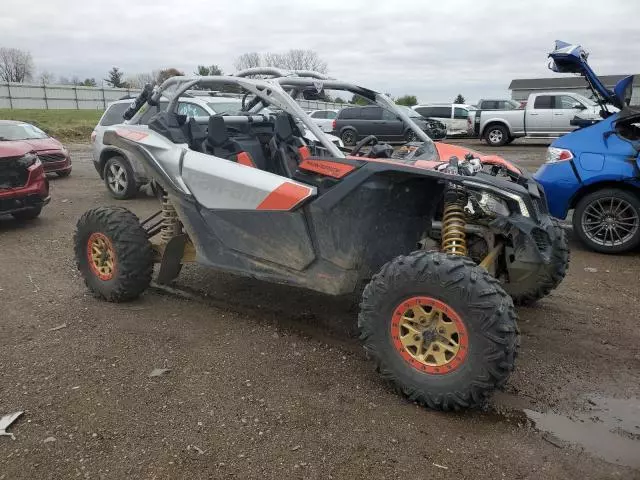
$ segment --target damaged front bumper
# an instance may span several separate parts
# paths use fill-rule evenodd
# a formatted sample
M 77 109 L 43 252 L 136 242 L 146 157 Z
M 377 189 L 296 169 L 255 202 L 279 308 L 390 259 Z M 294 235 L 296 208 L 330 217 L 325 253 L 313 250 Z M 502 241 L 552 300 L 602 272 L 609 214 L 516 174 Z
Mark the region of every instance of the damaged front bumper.
M 554 250 L 562 239 L 564 232 L 553 221 L 549 215 L 543 214 L 538 216 L 537 220 L 520 215 L 512 215 L 508 217 L 499 217 L 490 224 L 491 231 L 500 232 L 504 237 L 509 239 L 509 243 L 505 247 L 505 261 L 510 283 L 523 282 L 533 274 L 537 274 L 548 266 L 552 266 L 554 259 Z

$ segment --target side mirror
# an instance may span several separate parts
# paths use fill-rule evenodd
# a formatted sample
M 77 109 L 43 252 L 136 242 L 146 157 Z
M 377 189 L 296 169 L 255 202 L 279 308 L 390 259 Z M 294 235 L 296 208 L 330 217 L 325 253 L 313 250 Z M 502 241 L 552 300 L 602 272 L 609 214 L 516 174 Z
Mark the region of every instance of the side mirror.
M 575 105 L 574 103 L 573 109 L 581 110 L 585 110 L 586 108 L 587 107 L 580 103 L 576 103 Z

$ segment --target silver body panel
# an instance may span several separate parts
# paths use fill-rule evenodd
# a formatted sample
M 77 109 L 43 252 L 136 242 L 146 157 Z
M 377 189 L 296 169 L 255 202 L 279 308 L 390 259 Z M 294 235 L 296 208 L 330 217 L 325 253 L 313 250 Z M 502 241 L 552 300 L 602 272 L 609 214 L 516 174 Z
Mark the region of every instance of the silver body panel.
M 316 189 L 265 171 L 242 165 L 232 161 L 193 151 L 187 151 L 182 162 L 182 178 L 198 202 L 206 208 L 219 209 L 255 210 L 274 191 L 284 183 L 296 185 L 309 189 L 309 194 L 300 201 L 316 195 Z

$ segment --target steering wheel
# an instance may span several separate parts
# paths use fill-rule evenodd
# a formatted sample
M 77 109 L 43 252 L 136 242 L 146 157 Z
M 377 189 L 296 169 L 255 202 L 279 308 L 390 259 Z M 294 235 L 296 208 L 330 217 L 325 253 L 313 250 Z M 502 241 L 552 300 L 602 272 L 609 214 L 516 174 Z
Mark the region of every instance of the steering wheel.
M 378 144 L 378 140 L 376 136 L 374 135 L 369 135 L 357 143 L 354 147 L 350 154 L 350 155 L 355 156 L 359 153 L 361 149 L 370 144 L 372 146 Z

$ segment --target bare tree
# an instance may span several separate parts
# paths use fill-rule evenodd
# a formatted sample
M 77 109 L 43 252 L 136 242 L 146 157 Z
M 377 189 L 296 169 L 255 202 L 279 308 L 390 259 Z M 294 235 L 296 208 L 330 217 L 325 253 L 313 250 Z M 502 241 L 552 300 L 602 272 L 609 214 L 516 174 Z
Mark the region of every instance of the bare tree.
M 316 52 L 312 50 L 296 49 L 292 49 L 282 54 L 276 53 L 266 53 L 263 58 L 264 65 L 291 70 L 311 70 L 323 73 L 327 73 L 327 63 L 322 60 Z
M 34 68 L 33 60 L 30 52 L 14 48 L 0 48 L 0 80 L 7 82 L 24 82 L 32 79 Z
M 241 55 L 235 60 L 234 65 L 237 71 L 242 70 L 250 68 L 258 67 L 262 65 L 262 60 L 260 54 L 256 52 L 249 52 Z
M 56 76 L 52 72 L 44 71 L 38 75 L 38 83 L 45 84 L 51 84 L 55 83 L 56 79 Z
M 134 75 L 128 76 L 126 82 L 133 88 L 143 88 L 147 84 L 155 85 L 155 84 L 160 72 L 158 71 L 154 71 L 146 73 L 139 73 Z

